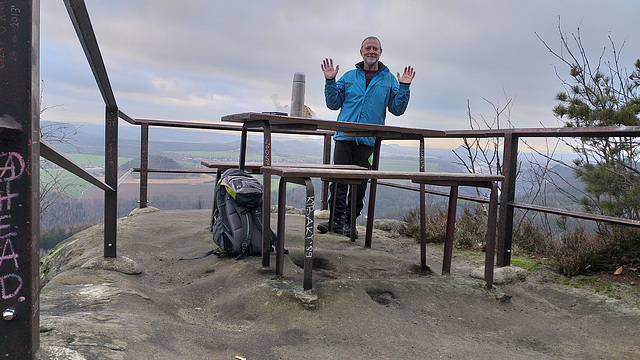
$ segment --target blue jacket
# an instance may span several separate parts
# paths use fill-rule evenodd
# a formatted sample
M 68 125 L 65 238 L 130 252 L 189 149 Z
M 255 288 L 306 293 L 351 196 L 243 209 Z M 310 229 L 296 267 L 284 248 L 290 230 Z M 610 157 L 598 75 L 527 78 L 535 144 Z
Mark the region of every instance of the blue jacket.
M 356 68 L 345 73 L 338 81 L 333 80 L 326 80 L 325 87 L 325 97 L 327 108 L 334 110 L 340 110 L 337 120 L 356 123 L 385 124 L 386 110 L 397 116 L 402 115 L 405 111 L 409 101 L 410 93 L 408 84 L 399 84 L 396 78 L 385 65 L 379 62 L 379 69 L 372 79 L 367 87 L 363 67 L 363 62 L 356 64 Z M 363 145 L 374 146 L 375 137 L 347 137 L 341 132 L 336 132 L 333 138 L 337 141 L 351 140 Z

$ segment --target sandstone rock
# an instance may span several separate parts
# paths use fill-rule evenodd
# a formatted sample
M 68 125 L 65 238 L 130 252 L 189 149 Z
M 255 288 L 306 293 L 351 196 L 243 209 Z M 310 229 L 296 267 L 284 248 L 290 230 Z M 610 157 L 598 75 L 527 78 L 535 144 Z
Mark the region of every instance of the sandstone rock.
M 494 267 L 494 284 L 506 284 L 518 281 L 524 280 L 527 274 L 527 270 L 519 267 L 513 266 L 507 266 L 503 267 Z M 485 266 L 480 267 L 471 271 L 470 276 L 474 278 L 480 279 L 484 279 Z

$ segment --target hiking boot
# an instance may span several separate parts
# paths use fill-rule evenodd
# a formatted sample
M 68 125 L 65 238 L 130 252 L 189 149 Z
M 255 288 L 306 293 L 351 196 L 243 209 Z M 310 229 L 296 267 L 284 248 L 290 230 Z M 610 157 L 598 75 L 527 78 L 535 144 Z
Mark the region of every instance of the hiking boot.
M 329 222 L 327 221 L 328 222 L 323 222 L 318 224 L 316 228 L 322 234 L 326 234 L 329 230 Z M 340 229 L 344 226 L 342 220 L 335 219 L 333 222 L 333 232 L 336 232 L 336 229 Z
M 334 233 L 348 237 L 352 236 L 351 235 L 350 224 L 346 223 L 343 227 L 334 229 L 333 231 Z M 354 240 L 358 238 L 358 232 L 356 228 Z
M 322 234 L 324 234 L 328 232 L 329 226 L 329 222 L 322 222 L 317 225 L 317 230 Z

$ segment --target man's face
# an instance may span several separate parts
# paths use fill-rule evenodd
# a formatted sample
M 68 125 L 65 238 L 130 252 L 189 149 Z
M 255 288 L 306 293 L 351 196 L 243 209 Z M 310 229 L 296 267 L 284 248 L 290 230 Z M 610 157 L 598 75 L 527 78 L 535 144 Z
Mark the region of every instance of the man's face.
M 371 66 L 375 65 L 378 61 L 380 57 L 382 51 L 378 42 L 374 39 L 368 39 L 364 41 L 361 50 L 360 48 L 360 53 L 364 61 L 367 66 Z

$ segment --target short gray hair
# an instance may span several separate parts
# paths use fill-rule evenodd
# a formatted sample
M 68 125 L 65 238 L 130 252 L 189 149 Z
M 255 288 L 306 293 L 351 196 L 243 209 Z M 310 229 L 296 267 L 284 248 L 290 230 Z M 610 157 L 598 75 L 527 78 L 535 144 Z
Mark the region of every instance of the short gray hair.
M 377 37 L 373 36 L 368 36 L 362 41 L 361 45 L 361 49 L 363 48 L 365 40 L 366 41 L 372 39 L 377 41 L 379 45 L 381 51 L 382 49 L 381 43 L 380 41 Z

